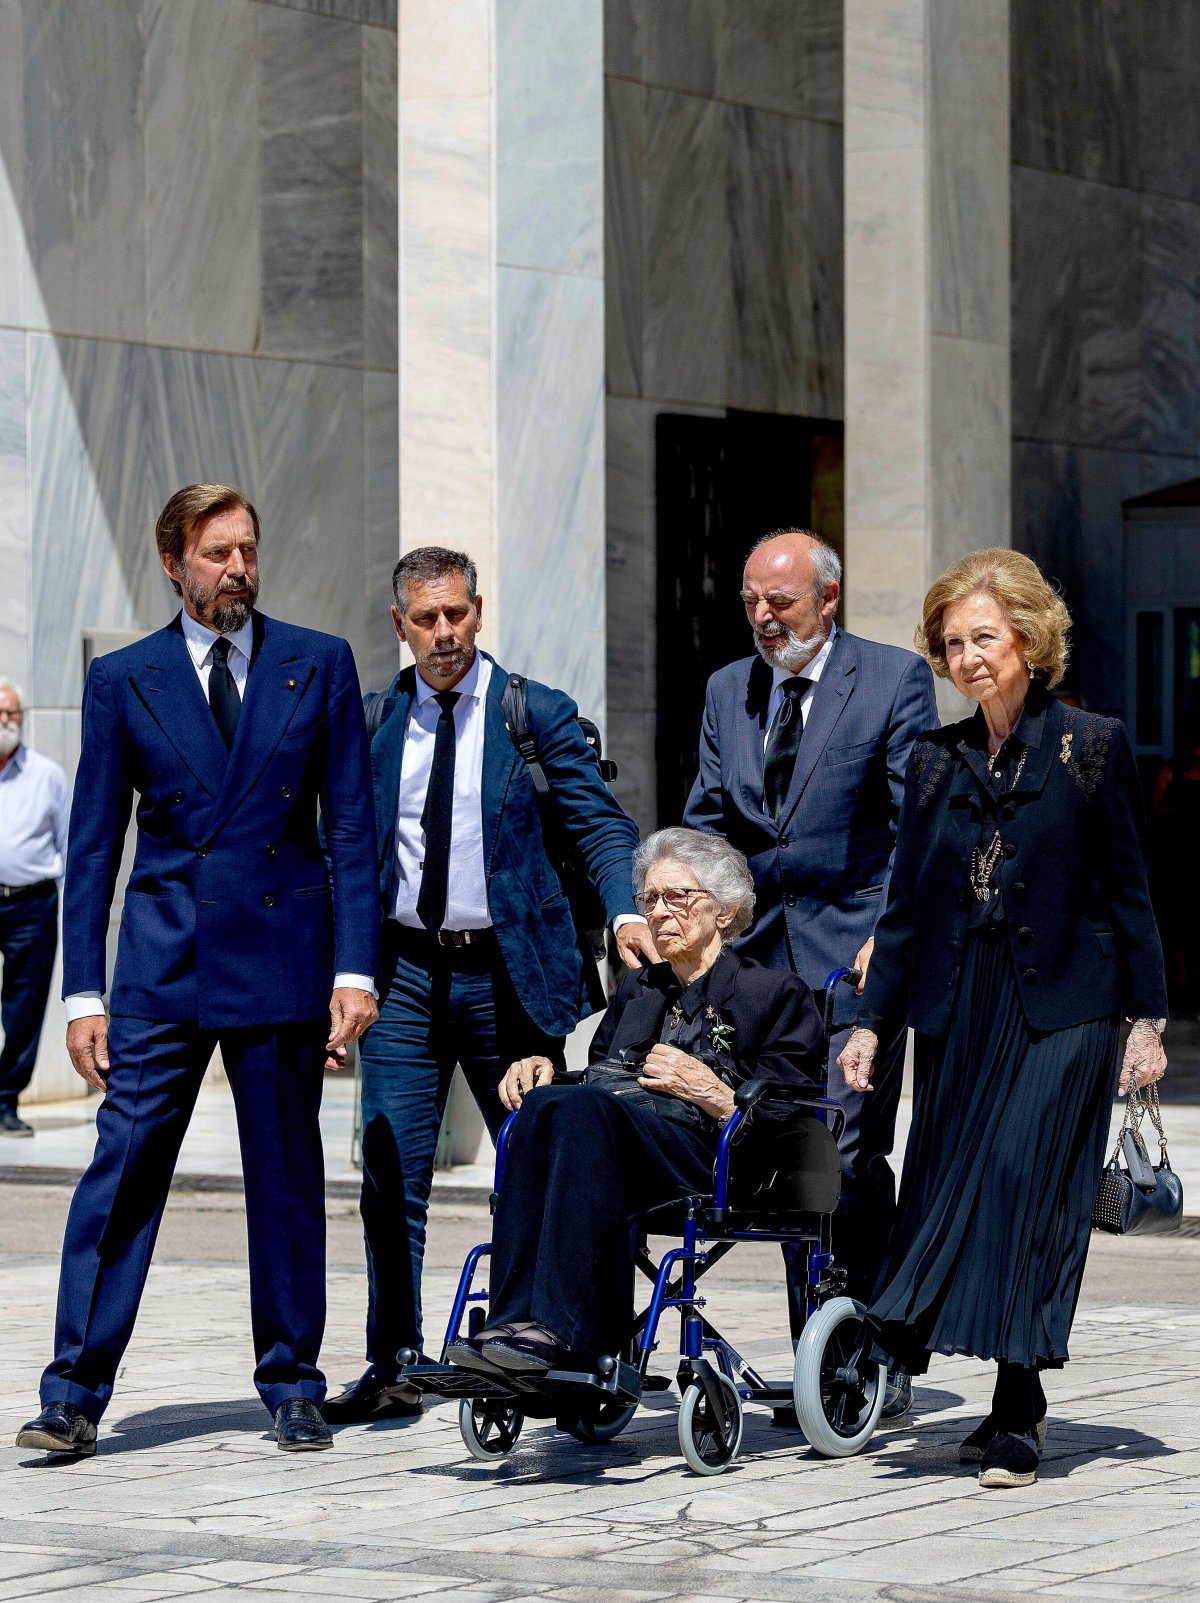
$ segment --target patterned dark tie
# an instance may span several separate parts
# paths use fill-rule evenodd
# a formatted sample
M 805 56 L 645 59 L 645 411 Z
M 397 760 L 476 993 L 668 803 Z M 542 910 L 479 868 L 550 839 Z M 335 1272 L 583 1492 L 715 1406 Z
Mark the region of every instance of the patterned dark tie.
M 782 681 L 783 699 L 767 736 L 764 760 L 764 795 L 772 818 L 778 819 L 788 793 L 803 732 L 803 720 L 800 703 L 812 682 L 800 676 L 794 676 Z
M 456 738 L 453 709 L 460 698 L 460 692 L 446 691 L 434 696 L 441 710 L 436 728 L 431 770 L 421 822 L 425 837 L 423 869 L 417 904 L 417 913 L 426 929 L 435 932 L 442 928 L 446 912 L 453 809 Z
M 222 635 L 212 645 L 212 661 L 208 684 L 208 699 L 219 732 L 227 748 L 232 748 L 241 708 L 241 700 L 228 661 L 231 643 Z

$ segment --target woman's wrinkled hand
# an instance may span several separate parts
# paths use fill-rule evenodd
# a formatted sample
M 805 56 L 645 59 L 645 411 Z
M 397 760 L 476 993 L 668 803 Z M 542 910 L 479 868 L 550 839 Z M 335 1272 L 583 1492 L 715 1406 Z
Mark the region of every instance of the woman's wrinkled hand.
M 837 1060 L 838 1065 L 842 1070 L 847 1088 L 854 1091 L 864 1092 L 871 1089 L 870 1082 L 874 1059 L 878 1046 L 878 1037 L 874 1031 L 861 1027 L 855 1027 L 851 1032 L 846 1044 Z
M 734 1107 L 734 1091 L 704 1062 L 668 1044 L 660 1043 L 653 1046 L 646 1058 L 638 1082 L 645 1089 L 693 1103 L 719 1122 L 723 1122 L 732 1114 Z
M 1162 1078 L 1166 1071 L 1167 1059 L 1158 1030 L 1148 1018 L 1133 1023 L 1126 1045 L 1118 1089 L 1119 1095 L 1126 1095 L 1132 1087 L 1141 1088 Z
M 499 1087 L 500 1100 L 509 1111 L 516 1111 L 520 1106 L 525 1094 L 536 1086 L 548 1084 L 553 1080 L 555 1072 L 553 1062 L 542 1056 L 531 1056 L 515 1062 L 511 1065 Z

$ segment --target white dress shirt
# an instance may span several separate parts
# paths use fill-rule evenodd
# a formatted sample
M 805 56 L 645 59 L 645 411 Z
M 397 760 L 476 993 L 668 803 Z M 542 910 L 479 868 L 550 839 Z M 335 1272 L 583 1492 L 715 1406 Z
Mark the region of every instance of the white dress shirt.
M 19 887 L 62 878 L 65 862 L 71 791 L 64 772 L 58 764 L 20 743 L 0 771 L 0 885 Z
M 181 625 L 186 646 L 199 678 L 204 698 L 208 701 L 208 684 L 213 662 L 212 647 L 221 635 L 198 622 L 185 609 L 181 614 Z M 227 657 L 228 666 L 240 699 L 244 699 L 253 648 L 253 622 L 251 616 L 241 628 L 224 635 L 231 647 Z M 98 991 L 72 994 L 63 1000 L 67 1023 L 83 1017 L 102 1016 L 105 1011 Z M 334 987 L 353 987 L 376 995 L 373 977 L 365 975 L 339 973 L 334 976 Z
M 460 696 L 454 708 L 455 740 L 454 785 L 445 929 L 486 929 L 492 922 L 488 904 L 482 833 L 482 777 L 487 696 L 492 670 L 492 662 L 477 651 L 471 667 L 453 689 Z M 434 698 L 439 692 L 416 673 L 416 693 L 408 714 L 399 787 L 395 836 L 396 886 L 393 915 L 400 924 L 417 929 L 424 927 L 416 909 L 422 880 L 425 839 L 421 821 L 430 779 L 436 730 L 442 711 Z

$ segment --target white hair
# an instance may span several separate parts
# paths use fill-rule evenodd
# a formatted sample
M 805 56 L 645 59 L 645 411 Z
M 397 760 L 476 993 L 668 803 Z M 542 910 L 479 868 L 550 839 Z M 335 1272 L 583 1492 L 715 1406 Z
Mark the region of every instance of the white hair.
M 25 697 L 21 686 L 11 679 L 5 676 L 0 676 L 0 691 L 6 690 L 11 691 L 16 697 L 23 712 L 25 709 Z
M 676 826 L 657 830 L 638 846 L 633 859 L 633 873 L 636 892 L 642 893 L 649 869 L 663 859 L 674 859 L 684 863 L 695 876 L 698 888 L 707 892 L 723 911 L 732 911 L 734 916 L 722 935 L 726 943 L 747 930 L 752 922 L 755 902 L 754 883 L 746 858 L 721 837 L 685 827 Z

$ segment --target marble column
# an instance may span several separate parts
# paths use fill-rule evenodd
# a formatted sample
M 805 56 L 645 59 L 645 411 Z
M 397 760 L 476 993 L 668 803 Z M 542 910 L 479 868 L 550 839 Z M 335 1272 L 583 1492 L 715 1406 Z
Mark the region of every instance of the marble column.
M 944 566 L 972 548 L 1010 544 L 1010 291 L 1009 0 L 845 0 L 846 506 L 847 619 L 852 630 L 882 640 L 910 646 L 925 587 Z
M 467 550 L 477 561 L 485 607 L 482 643 L 507 666 L 565 687 L 598 722 L 604 714 L 603 287 L 603 61 L 601 0 L 399 0 L 400 278 L 399 304 L 401 548 L 440 544 Z

